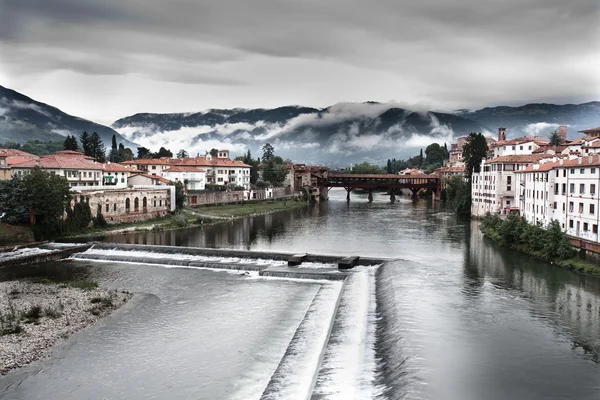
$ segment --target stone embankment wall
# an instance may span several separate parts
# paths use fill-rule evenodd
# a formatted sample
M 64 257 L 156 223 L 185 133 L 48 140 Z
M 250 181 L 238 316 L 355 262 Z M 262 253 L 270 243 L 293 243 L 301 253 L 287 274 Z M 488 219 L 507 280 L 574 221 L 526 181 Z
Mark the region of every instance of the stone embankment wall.
M 239 191 L 207 191 L 189 192 L 187 200 L 187 205 L 192 206 L 212 204 L 211 205 L 221 204 L 236 203 L 248 201 L 253 201 L 264 200 L 272 198 L 275 199 L 288 197 L 292 195 L 291 188 L 272 188 L 274 189 Z

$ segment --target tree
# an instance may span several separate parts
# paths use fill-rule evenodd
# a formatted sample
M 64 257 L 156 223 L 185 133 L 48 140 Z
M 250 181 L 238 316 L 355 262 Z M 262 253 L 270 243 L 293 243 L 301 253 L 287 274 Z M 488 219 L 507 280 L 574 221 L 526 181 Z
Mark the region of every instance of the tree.
M 154 154 L 153 157 L 154 158 L 163 158 L 161 157 L 171 158 L 173 157 L 173 153 L 169 150 L 164 147 L 160 147 L 159 152 Z
M 446 154 L 443 148 L 437 143 L 433 143 L 426 147 L 425 151 L 426 157 L 426 164 L 432 165 L 433 164 L 441 166 L 445 160 Z
M 134 155 L 131 149 L 127 148 L 121 143 L 119 144 L 118 156 L 118 160 L 120 160 L 116 162 L 130 161 L 134 159 Z
M 175 196 L 176 210 L 179 211 L 179 210 L 183 209 L 185 201 L 185 189 L 183 184 L 181 181 L 173 182 L 172 181 L 168 184 L 175 186 Z
M 263 155 L 262 158 L 262 162 L 265 163 L 273 159 L 274 155 L 274 148 L 270 143 L 266 143 L 262 148 Z
M 554 132 L 550 134 L 549 139 L 549 144 L 552 146 L 559 146 L 563 144 L 563 139 L 560 135 L 557 129 Z
M 214 148 L 212 148 L 209 153 L 212 157 L 217 157 L 218 155 L 218 151 L 219 153 L 218 149 Z
M 420 150 L 419 161 L 419 167 L 421 167 L 423 165 L 424 161 L 423 153 L 423 149 Z
M 121 162 L 119 155 L 119 150 L 117 145 L 116 136 L 114 133 L 112 137 L 112 142 L 111 149 L 109 153 L 109 160 L 114 163 L 115 162 Z
M 71 197 L 70 190 L 70 186 L 65 177 L 43 171 L 38 167 L 34 167 L 31 172 L 22 179 L 23 187 L 26 194 L 26 199 L 25 201 L 29 208 L 29 216 L 31 224 L 34 225 L 34 234 L 37 239 L 54 237 L 62 231 L 64 214 L 70 203 Z
M 385 170 L 382 168 L 376 165 L 370 164 L 367 162 L 363 162 L 353 166 L 351 172 L 353 174 L 384 174 Z
M 145 159 L 150 158 L 151 154 L 151 152 L 148 148 L 142 147 L 138 147 L 137 150 L 137 158 L 140 159 Z
M 84 131 L 80 136 L 80 140 L 82 147 L 82 148 L 84 155 L 88 156 L 93 157 L 93 151 L 91 146 L 91 142 L 90 135 L 86 132 L 88 131 Z
M 105 147 L 99 135 L 95 132 L 93 132 L 89 139 L 90 145 L 90 152 L 89 156 L 93 157 L 97 161 L 102 163 L 106 161 Z
M 0 180 L 0 214 L 6 213 L 2 220 L 10 224 L 26 224 L 29 220 L 29 211 L 30 207 L 28 203 L 29 199 L 25 191 L 25 188 L 21 179 L 17 175 L 13 175 L 11 179 L 7 180 Z
M 188 152 L 184 149 L 181 149 L 177 154 L 177 158 L 188 158 L 189 156 Z
M 480 133 L 470 133 L 463 148 L 463 152 L 462 154 L 466 167 L 467 174 L 470 182 L 473 172 L 479 172 L 482 159 L 483 159 L 487 156 L 488 150 L 487 142 L 484 136 Z
M 63 149 L 65 150 L 78 151 L 78 147 L 77 140 L 74 135 L 72 136 L 68 135 L 65 140 L 63 144 Z
M 287 171 L 284 165 L 280 163 L 276 163 L 272 160 L 270 160 L 263 165 L 263 180 L 269 183 L 274 186 L 281 186 L 287 175 Z

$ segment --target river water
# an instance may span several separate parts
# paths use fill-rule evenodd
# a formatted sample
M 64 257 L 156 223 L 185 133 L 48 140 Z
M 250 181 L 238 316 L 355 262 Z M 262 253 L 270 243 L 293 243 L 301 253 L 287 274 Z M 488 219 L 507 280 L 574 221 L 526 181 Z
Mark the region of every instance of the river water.
M 600 399 L 600 280 L 558 268 L 499 247 L 482 237 L 475 222 L 461 222 L 441 206 L 402 198 L 392 205 L 384 194 L 376 195 L 373 203 L 366 202 L 366 195 L 355 194 L 347 205 L 344 191 L 331 190 L 329 203 L 193 229 L 163 232 L 140 232 L 103 238 L 111 242 L 204 247 L 382 257 L 395 259 L 381 267 L 362 267 L 342 284 L 338 282 L 273 279 L 190 268 L 178 268 L 135 263 L 71 261 L 45 264 L 33 268 L 0 271 L 1 278 L 32 274 L 69 278 L 75 275 L 99 280 L 105 286 L 135 291 L 139 295 L 121 310 L 66 342 L 53 357 L 0 379 L 0 399 L 131 399 L 261 399 L 537 399 Z M 330 325 L 332 334 L 324 347 Z

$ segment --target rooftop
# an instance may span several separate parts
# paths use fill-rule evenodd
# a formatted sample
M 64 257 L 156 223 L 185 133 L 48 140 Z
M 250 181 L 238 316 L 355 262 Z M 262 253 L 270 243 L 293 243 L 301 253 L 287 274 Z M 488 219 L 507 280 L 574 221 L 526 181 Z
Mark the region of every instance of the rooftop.
M 496 157 L 485 161 L 486 164 L 507 163 L 534 163 L 550 156 L 546 154 L 528 154 L 526 155 L 511 155 Z
M 164 172 L 200 172 L 204 173 L 207 171 L 198 166 L 189 165 L 174 165 L 163 171 Z

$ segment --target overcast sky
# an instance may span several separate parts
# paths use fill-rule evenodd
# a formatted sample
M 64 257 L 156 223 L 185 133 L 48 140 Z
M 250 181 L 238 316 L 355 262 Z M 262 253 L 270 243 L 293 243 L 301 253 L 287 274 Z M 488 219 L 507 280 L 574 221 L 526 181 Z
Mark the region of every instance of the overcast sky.
M 396 101 L 422 108 L 445 110 L 533 102 L 578 103 L 600 99 L 599 2 L 595 0 L 426 0 L 417 1 L 379 0 L 0 0 L 0 84 L 73 114 L 106 124 L 135 112 L 188 112 L 211 108 L 266 107 L 294 104 L 321 107 L 344 101 Z

